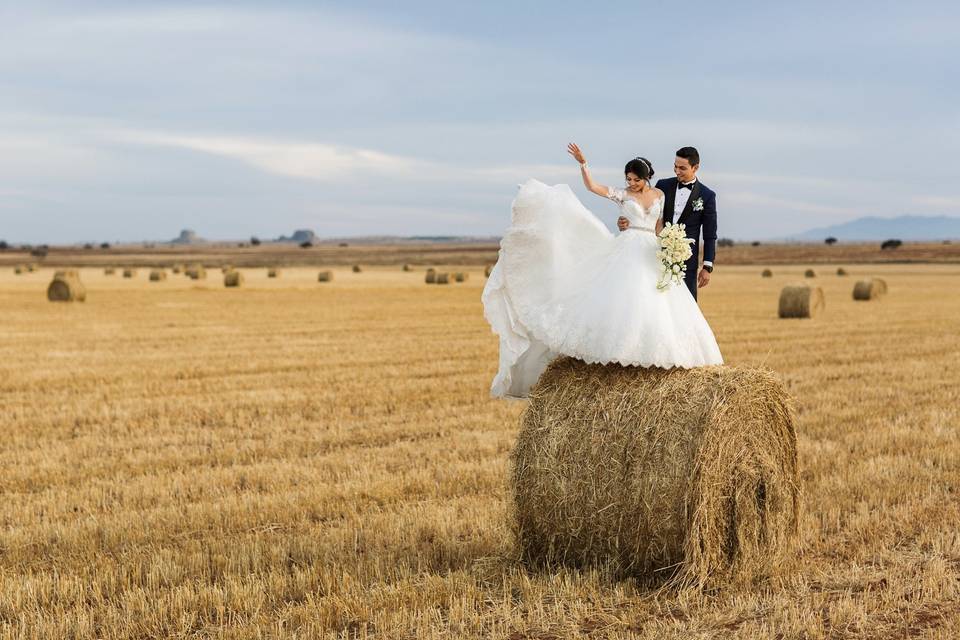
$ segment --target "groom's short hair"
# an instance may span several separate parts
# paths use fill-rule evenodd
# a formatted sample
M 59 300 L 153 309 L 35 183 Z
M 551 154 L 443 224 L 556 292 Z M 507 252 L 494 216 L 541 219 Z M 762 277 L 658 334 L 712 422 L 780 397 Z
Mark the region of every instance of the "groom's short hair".
M 691 166 L 697 166 L 700 162 L 700 158 L 698 150 L 694 147 L 689 146 L 683 147 L 676 151 L 676 156 L 678 157 L 687 159 Z

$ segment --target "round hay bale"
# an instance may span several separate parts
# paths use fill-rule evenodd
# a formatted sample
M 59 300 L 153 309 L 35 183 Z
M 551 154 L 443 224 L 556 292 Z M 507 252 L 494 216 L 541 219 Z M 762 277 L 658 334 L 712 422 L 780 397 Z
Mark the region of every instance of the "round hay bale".
M 487 265 L 484 270 L 484 274 L 486 278 L 490 278 L 489 277 L 492 271 L 494 265 Z
M 331 282 L 333 279 L 333 272 L 328 270 L 329 271 L 323 271 L 319 272 L 318 277 L 318 282 Z
M 803 275 L 807 278 L 812 278 L 816 277 L 816 272 L 812 269 L 807 269 Z
M 780 318 L 811 318 L 825 307 L 825 298 L 821 288 L 801 284 L 785 286 L 781 291 L 778 308 L 778 314 Z
M 180 274 L 183 270 L 184 269 L 183 265 L 175 264 L 171 269 L 173 274 Z
M 530 393 L 511 460 L 512 526 L 522 557 L 532 564 L 606 565 L 618 573 L 699 586 L 772 574 L 794 553 L 798 540 L 800 498 L 794 418 L 788 393 L 774 375 L 763 370 L 714 367 L 665 369 L 593 364 L 562 356 L 550 364 Z
M 430 284 L 436 283 L 437 271 L 433 268 L 429 268 L 426 273 L 425 278 L 425 283 Z
M 466 282 L 469 278 L 469 274 L 464 272 L 456 272 L 454 275 L 454 280 L 457 282 Z
M 353 265 L 352 270 L 353 273 L 361 273 L 362 270 L 360 265 Z
M 132 278 L 136 277 L 137 270 L 132 268 L 125 268 L 122 274 L 123 278 Z
M 404 272 L 408 272 L 412 271 L 412 269 L 411 265 L 407 264 L 402 265 L 402 269 Z
M 278 268 L 269 268 L 267 274 L 269 279 L 270 278 L 278 278 L 281 272 Z
M 27 264 L 26 267 L 26 271 L 30 273 L 36 272 L 37 268 L 35 264 Z
M 450 284 L 450 274 L 445 272 L 436 274 L 436 279 L 435 284 Z
M 64 270 L 62 271 L 57 271 L 47 289 L 47 297 L 49 301 L 61 301 L 66 302 L 81 301 L 85 301 L 86 297 L 86 290 L 82 283 L 76 270 Z
M 185 275 L 190 278 L 194 280 L 202 279 L 206 279 L 207 275 L 206 271 L 204 266 L 200 265 L 194 265 L 189 267 L 184 270 Z
M 843 267 L 839 267 L 837 270 L 836 275 L 839 276 L 846 276 L 849 274 L 848 273 Z
M 14 268 L 14 273 L 17 275 L 22 275 L 25 269 L 24 267 L 20 265 L 16 265 Z
M 772 270 L 768 269 L 764 269 L 761 274 L 763 278 L 768 278 L 773 277 L 773 273 Z
M 104 269 L 104 275 L 111 276 L 111 275 L 115 275 L 116 269 L 112 267 L 108 267 Z
M 150 272 L 149 276 L 149 280 L 153 282 L 158 282 L 167 280 L 167 274 L 165 270 L 159 269 L 155 269 Z
M 887 287 L 884 280 L 877 278 L 873 278 L 865 280 L 858 281 L 853 288 L 853 300 L 865 301 L 876 299 L 883 295 L 887 292 Z
M 224 275 L 224 287 L 238 287 L 242 285 L 244 281 L 243 275 L 240 271 L 234 270 L 229 270 Z

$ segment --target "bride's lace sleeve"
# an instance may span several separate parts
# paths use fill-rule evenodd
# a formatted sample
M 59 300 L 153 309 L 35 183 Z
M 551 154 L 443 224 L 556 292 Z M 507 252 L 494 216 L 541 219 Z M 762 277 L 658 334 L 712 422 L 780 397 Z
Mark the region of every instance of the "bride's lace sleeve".
M 622 204 L 625 196 L 625 191 L 614 187 L 608 187 L 608 193 L 607 197 L 612 200 L 618 203 L 618 204 Z

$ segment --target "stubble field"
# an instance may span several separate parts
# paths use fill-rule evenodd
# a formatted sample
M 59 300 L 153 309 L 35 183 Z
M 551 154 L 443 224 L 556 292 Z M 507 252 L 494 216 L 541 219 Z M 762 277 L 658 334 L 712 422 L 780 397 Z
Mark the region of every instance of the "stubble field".
M 218 270 L 197 283 L 176 275 L 162 283 L 104 275 L 100 268 L 81 270 L 89 294 L 86 304 L 52 304 L 43 295 L 52 270 L 17 276 L 5 267 L 0 279 L 0 636 L 30 638 L 263 637 L 504 638 L 951 638 L 960 636 L 960 265 L 845 265 L 851 276 L 834 276 L 837 264 L 816 265 L 828 308 L 813 320 L 777 320 L 775 307 L 781 285 L 800 280 L 807 264 L 773 266 L 775 277 L 761 280 L 758 265 L 719 269 L 701 302 L 729 365 L 772 368 L 796 397 L 803 495 L 802 550 L 795 570 L 751 589 L 705 593 L 653 591 L 598 571 L 532 571 L 517 563 L 506 520 L 508 461 L 523 404 L 488 399 L 488 386 L 497 366 L 497 342 L 481 315 L 482 268 L 470 267 L 469 282 L 447 286 L 425 286 L 421 269 L 407 274 L 392 266 L 335 270 L 334 283 L 316 283 L 316 268 L 292 267 L 270 281 L 264 269 L 247 269 L 245 287 L 225 290 Z M 853 302 L 850 291 L 862 274 L 885 277 L 891 293 L 880 301 Z

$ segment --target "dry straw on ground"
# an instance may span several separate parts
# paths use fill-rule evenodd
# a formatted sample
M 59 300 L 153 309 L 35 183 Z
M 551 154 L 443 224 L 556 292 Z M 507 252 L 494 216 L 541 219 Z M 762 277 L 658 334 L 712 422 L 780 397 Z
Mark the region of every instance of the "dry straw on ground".
M 763 278 L 768 278 L 773 276 L 773 274 L 772 270 L 768 269 L 764 269 L 761 274 Z
M 124 278 L 135 278 L 137 274 L 137 270 L 132 268 L 127 268 L 123 270 L 123 274 L 122 274 Z
M 242 285 L 244 281 L 244 277 L 241 271 L 235 270 L 230 270 L 224 274 L 224 287 L 238 287 Z
M 799 484 L 794 419 L 788 394 L 775 376 L 764 370 L 723 367 L 672 369 L 592 365 L 566 357 L 553 361 L 532 391 L 512 458 L 513 526 L 523 557 L 534 564 L 605 565 L 618 573 L 700 587 L 752 580 L 772 574 L 797 550 L 799 513 Z
M 816 277 L 816 272 L 812 269 L 807 269 L 805 272 L 804 276 L 807 278 L 812 278 Z
M 450 274 L 446 272 L 441 273 L 436 273 L 436 284 L 450 284 Z
M 885 280 L 878 278 L 871 278 L 866 280 L 858 281 L 853 288 L 853 299 L 862 301 L 875 299 L 887 293 L 887 288 Z
M 425 283 L 430 284 L 436 283 L 437 271 L 433 268 L 429 268 L 426 273 L 425 278 Z
M 149 276 L 149 280 L 153 282 L 165 281 L 167 278 L 167 274 L 165 270 L 159 269 L 155 269 L 150 272 Z
M 269 279 L 270 278 L 278 278 L 281 272 L 278 268 L 269 268 L 267 274 Z
M 332 281 L 333 277 L 333 272 L 328 270 L 319 272 L 318 277 L 318 282 L 328 282 Z
M 57 271 L 47 289 L 47 297 L 49 301 L 60 301 L 69 302 L 86 300 L 86 289 L 80 280 L 78 271 L 73 269 Z
M 802 284 L 785 286 L 781 291 L 778 308 L 778 314 L 780 318 L 811 318 L 825 307 L 825 299 L 823 291 L 820 287 L 814 287 Z

